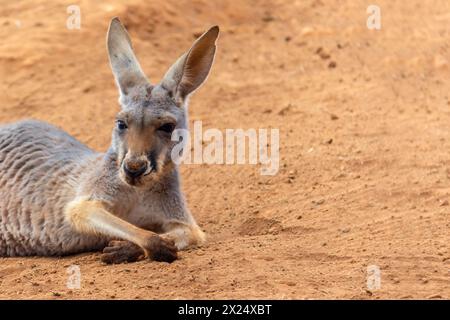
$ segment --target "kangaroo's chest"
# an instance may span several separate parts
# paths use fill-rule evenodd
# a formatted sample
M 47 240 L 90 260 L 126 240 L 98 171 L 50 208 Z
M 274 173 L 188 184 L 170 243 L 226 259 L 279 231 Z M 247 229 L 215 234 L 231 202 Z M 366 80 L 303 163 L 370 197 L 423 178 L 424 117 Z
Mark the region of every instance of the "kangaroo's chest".
M 165 219 L 165 214 L 160 200 L 150 194 L 144 195 L 137 195 L 128 209 L 127 207 L 125 211 L 122 215 L 125 220 L 139 227 L 147 229 L 156 231 L 161 226 Z

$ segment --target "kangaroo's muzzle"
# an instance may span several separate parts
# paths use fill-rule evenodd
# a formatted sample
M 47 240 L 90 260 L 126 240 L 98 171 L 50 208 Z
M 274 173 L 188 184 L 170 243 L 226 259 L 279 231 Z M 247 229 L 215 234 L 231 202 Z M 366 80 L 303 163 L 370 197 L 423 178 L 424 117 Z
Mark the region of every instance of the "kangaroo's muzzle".
M 131 161 L 124 163 L 124 173 L 130 178 L 134 179 L 139 177 L 144 174 L 147 170 L 148 169 L 148 165 L 147 161 L 141 161 L 143 160 L 139 161 Z

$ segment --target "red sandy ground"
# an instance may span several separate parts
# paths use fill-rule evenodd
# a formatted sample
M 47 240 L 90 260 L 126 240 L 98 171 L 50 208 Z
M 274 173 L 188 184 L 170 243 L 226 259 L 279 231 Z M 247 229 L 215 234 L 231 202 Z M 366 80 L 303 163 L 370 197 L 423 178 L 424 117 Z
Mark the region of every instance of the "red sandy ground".
M 181 259 L 172 264 L 144 262 L 106 267 L 99 260 L 99 252 L 63 258 L 0 258 L 0 298 L 48 298 L 52 299 L 139 298 L 276 298 L 339 298 L 375 299 L 384 298 L 450 298 L 450 205 L 450 64 L 450 3 L 446 0 L 433 1 L 433 5 L 420 1 L 377 1 L 382 11 L 382 28 L 378 32 L 366 29 L 367 1 L 327 1 L 321 0 L 281 1 L 168 1 L 164 0 L 142 1 L 79 1 L 82 15 L 82 30 L 66 30 L 67 8 L 71 1 L 37 1 L 0 1 L 0 122 L 8 122 L 30 117 L 45 120 L 60 126 L 93 148 L 104 151 L 108 147 L 115 114 L 118 110 L 117 93 L 109 67 L 105 47 L 105 34 L 110 18 L 118 15 L 129 29 L 141 64 L 151 80 L 157 82 L 172 62 L 210 25 L 219 24 L 222 30 L 216 62 L 207 84 L 191 99 L 190 120 L 202 120 L 204 128 L 280 128 L 281 168 L 276 176 L 260 176 L 258 166 L 186 165 L 182 167 L 183 184 L 192 212 L 210 237 L 205 248 L 180 253 Z M 381 270 L 381 290 L 368 291 L 366 285 L 367 265 L 378 265 Z M 66 268 L 73 264 L 79 265 L 82 273 L 81 289 L 68 290 Z

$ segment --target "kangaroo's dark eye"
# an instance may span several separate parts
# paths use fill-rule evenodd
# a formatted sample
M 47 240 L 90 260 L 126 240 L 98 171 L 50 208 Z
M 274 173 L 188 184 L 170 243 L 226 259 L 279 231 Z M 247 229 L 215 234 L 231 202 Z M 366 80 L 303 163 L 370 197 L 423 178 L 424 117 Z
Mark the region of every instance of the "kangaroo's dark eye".
M 158 128 L 158 131 L 161 131 L 167 133 L 172 133 L 175 128 L 175 124 L 171 123 L 168 123 L 164 124 Z
M 122 120 L 117 120 L 117 128 L 121 131 L 122 131 L 128 128 L 127 124 Z

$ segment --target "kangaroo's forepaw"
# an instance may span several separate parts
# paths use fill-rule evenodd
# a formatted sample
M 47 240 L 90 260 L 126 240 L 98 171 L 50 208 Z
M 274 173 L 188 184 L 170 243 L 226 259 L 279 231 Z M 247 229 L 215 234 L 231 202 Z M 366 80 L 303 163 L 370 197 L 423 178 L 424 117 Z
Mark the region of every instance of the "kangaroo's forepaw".
M 103 253 L 101 256 L 101 261 L 107 264 L 118 264 L 126 262 L 134 262 L 140 260 L 144 257 L 144 252 L 142 248 L 133 243 L 128 241 L 118 240 L 114 240 L 109 242 L 108 246 L 104 248 Z
M 156 261 L 166 262 L 170 263 L 177 259 L 177 249 L 172 241 L 170 241 L 163 239 L 159 236 L 152 236 L 148 241 L 147 249 L 148 251 L 148 255 L 149 259 Z

